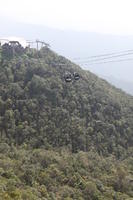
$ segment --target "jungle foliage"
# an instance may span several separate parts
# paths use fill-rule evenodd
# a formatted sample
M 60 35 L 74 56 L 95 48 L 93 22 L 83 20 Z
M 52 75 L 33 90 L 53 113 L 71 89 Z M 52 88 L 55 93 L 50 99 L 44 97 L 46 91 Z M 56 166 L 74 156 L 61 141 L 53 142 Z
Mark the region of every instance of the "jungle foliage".
M 17 47 L 12 54 L 12 49 L 7 46 L 0 46 L 0 199 L 16 199 L 21 200 L 40 199 L 83 200 L 119 199 L 128 200 L 133 199 L 133 162 L 132 158 L 133 150 L 133 97 L 112 86 L 88 71 L 84 71 L 78 66 L 44 46 L 41 50 Z M 80 75 L 80 80 L 66 83 L 63 76 L 67 72 L 73 73 L 77 71 Z

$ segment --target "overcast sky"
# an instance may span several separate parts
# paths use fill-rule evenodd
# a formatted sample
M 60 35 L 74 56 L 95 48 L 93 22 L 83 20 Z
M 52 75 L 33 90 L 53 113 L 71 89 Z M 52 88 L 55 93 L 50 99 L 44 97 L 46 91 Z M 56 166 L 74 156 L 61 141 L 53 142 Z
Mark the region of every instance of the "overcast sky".
M 0 0 L 0 18 L 4 17 L 19 22 L 29 23 L 36 24 L 40 24 L 46 26 L 63 29 L 77 30 L 82 31 L 82 30 L 89 31 L 105 33 L 113 34 L 128 35 L 133 35 L 133 0 L 20 0 L 22 1 L 16 0 Z

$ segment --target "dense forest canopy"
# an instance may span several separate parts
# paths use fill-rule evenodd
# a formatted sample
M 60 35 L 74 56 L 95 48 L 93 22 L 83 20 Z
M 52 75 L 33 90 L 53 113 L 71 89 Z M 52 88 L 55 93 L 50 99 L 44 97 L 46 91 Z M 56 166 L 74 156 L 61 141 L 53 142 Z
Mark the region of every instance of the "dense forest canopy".
M 68 200 L 75 199 L 97 200 L 106 199 L 133 199 L 133 176 L 132 172 L 133 168 L 133 97 L 117 89 L 88 71 L 85 71 L 67 59 L 57 54 L 47 47 L 43 47 L 38 52 L 36 49 L 24 48 L 20 45 L 12 46 L 6 44 L 0 47 L 0 181 L 0 199 L 50 199 L 48 200 L 56 199 Z M 67 72 L 73 73 L 76 72 L 81 75 L 79 80 L 66 83 L 63 75 Z

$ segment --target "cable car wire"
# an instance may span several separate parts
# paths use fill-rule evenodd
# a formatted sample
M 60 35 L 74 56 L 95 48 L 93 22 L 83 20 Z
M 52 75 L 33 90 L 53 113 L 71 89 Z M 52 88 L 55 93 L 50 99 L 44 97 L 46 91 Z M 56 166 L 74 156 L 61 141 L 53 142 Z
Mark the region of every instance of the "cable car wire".
M 78 62 L 80 63 L 93 62 L 99 61 L 106 60 L 114 58 L 123 57 L 133 55 L 133 51 L 132 53 L 129 53 L 117 55 L 106 57 L 92 60 L 85 60 Z
M 129 61 L 133 61 L 133 58 L 128 58 L 130 59 L 126 59 L 114 60 L 102 62 L 96 62 L 92 63 L 86 62 L 85 64 L 93 65 L 98 64 L 104 64 L 111 63 L 122 62 Z
M 106 57 L 119 54 L 128 53 L 133 52 L 133 49 L 130 49 L 128 50 L 116 52 L 106 54 L 102 54 L 91 56 L 81 58 L 83 57 L 80 57 L 74 58 L 71 60 L 82 60 L 91 59 L 99 57 Z

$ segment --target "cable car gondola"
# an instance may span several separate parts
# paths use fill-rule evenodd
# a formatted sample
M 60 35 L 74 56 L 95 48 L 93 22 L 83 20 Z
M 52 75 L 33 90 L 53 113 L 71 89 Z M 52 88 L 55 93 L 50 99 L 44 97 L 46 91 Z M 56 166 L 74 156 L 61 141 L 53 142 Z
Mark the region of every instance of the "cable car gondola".
M 71 73 L 66 73 L 64 77 L 66 82 L 71 82 L 72 81 L 72 77 Z
M 79 74 L 76 72 L 74 72 L 73 75 L 75 80 L 79 80 L 80 78 Z

